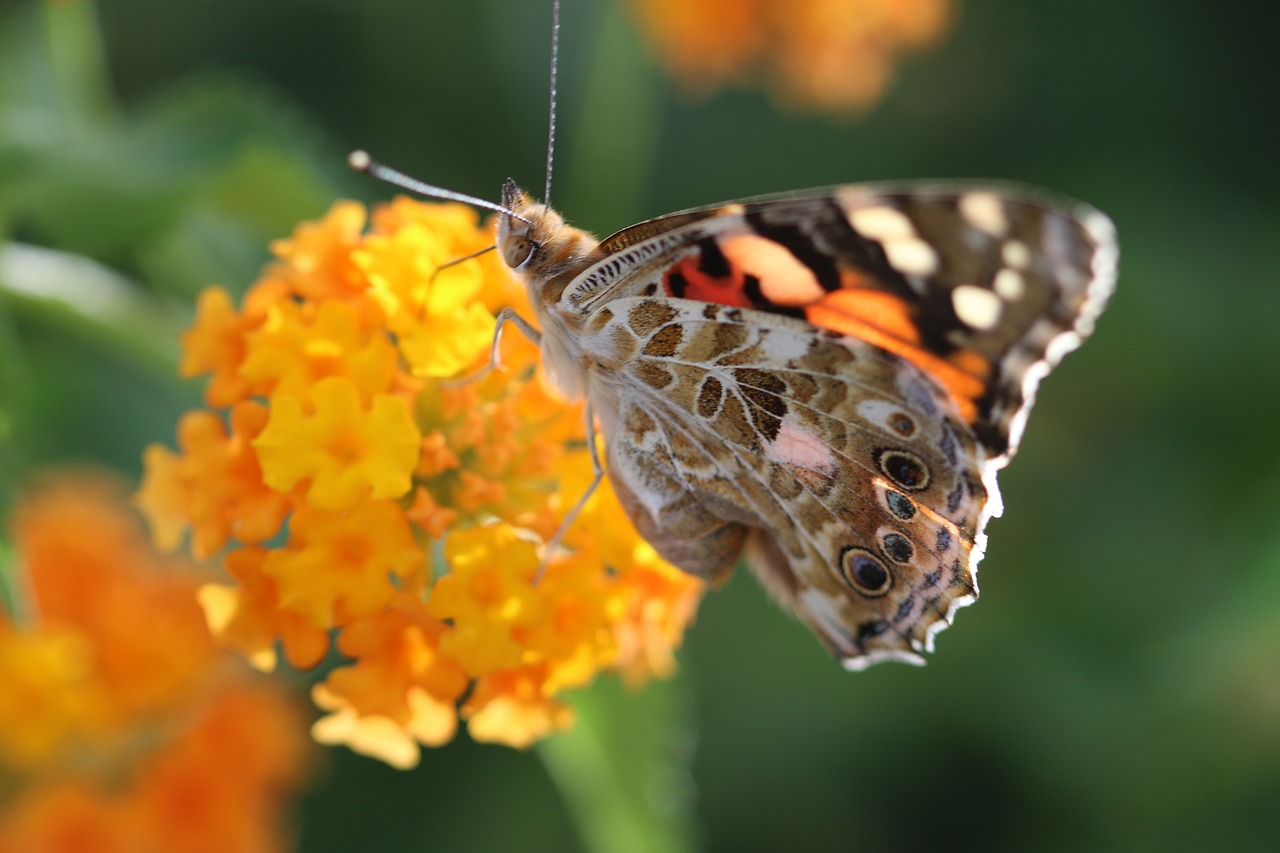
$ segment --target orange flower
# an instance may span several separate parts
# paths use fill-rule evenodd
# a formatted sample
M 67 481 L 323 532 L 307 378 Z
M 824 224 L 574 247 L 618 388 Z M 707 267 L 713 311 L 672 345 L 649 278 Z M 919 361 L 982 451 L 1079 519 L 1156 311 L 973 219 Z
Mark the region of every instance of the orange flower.
M 469 685 L 466 670 L 440 650 L 439 639 L 448 627 L 428 614 L 419 597 L 402 594 L 391 608 L 349 624 L 339 641 L 340 650 L 357 663 L 334 670 L 325 683 L 316 687 L 314 694 L 317 705 L 332 712 L 312 729 L 317 740 L 324 743 L 347 743 L 360 752 L 378 757 L 397 767 L 416 765 L 419 755 L 418 743 L 434 747 L 452 740 L 457 726 L 456 702 Z
M 238 402 L 230 413 L 230 433 L 216 414 L 200 411 L 186 413 L 178 424 L 179 445 L 185 455 L 179 456 L 156 444 L 146 449 L 144 456 L 146 474 L 135 502 L 151 523 L 155 546 L 166 553 L 177 548 L 187 527 L 192 529 L 192 551 L 197 558 L 205 559 L 219 552 L 232 537 L 243 543 L 258 543 L 275 535 L 290 508 L 289 498 L 265 484 L 258 456 L 249 445 L 265 427 L 269 410 L 254 401 Z
M 213 635 L 264 671 L 276 666 L 276 643 L 296 667 L 314 666 L 327 651 L 329 631 L 348 660 L 312 690 L 315 703 L 327 712 L 312 734 L 406 768 L 420 760 L 420 747 L 446 743 L 465 719 L 474 738 L 522 746 L 570 725 L 573 714 L 560 696 L 613 669 L 633 683 L 673 672 L 673 652 L 693 614 L 702 584 L 664 565 L 632 529 L 607 486 L 591 499 L 556 554 L 545 548 L 592 478 L 581 405 L 567 405 L 542 381 L 537 348 L 514 333 L 503 337 L 501 369 L 469 384 L 452 379 L 479 369 L 489 359 L 495 313 L 508 305 L 528 314 L 527 298 L 492 253 L 451 264 L 492 244 L 468 208 L 398 199 L 373 211 L 363 235 L 364 210 L 347 202 L 273 247 L 278 257 L 236 311 L 221 295 L 205 297 L 188 345 L 188 371 L 211 374 L 210 404 L 231 411 L 190 413 L 179 424 L 179 452 L 149 447 L 139 505 L 148 513 L 157 543 L 173 547 L 190 527 L 193 550 L 204 557 L 222 550 L 231 583 L 205 584 L 199 597 Z M 288 533 L 282 543 L 266 544 L 282 525 Z
M 694 90 L 709 91 L 731 85 L 745 85 L 766 77 L 780 101 L 806 110 L 845 114 L 870 108 L 888 85 L 899 53 L 931 47 L 943 37 L 951 20 L 951 0 L 794 0 L 784 3 L 771 0 L 630 0 L 640 25 L 671 74 Z
M 520 748 L 526 748 L 541 739 L 569 727 L 575 720 L 574 709 L 547 695 L 544 689 L 545 671 L 539 667 L 501 671 L 485 676 L 478 680 L 463 709 L 463 716 L 468 720 L 468 730 L 476 741 L 501 743 Z
M 291 520 L 289 546 L 269 552 L 262 570 L 277 581 L 280 609 L 298 613 L 317 629 L 343 623 L 344 618 L 370 615 L 389 605 L 396 592 L 391 577 L 411 578 L 422 571 L 425 557 L 414 541 L 412 531 L 402 509 L 387 501 L 368 501 L 343 514 L 305 508 L 298 510 Z
M 200 579 L 189 571 L 169 571 L 151 552 L 132 517 L 119 506 L 119 494 L 107 480 L 85 478 L 57 480 L 16 510 L 12 523 L 15 546 L 22 553 L 32 601 L 38 606 L 40 629 L 55 632 L 71 631 L 92 647 L 93 689 L 110 697 L 95 696 L 93 726 L 109 727 L 122 719 L 166 709 L 187 701 L 198 682 L 209 677 L 209 669 L 226 663 L 206 633 L 194 595 Z
M 327 652 L 330 644 L 326 626 L 316 626 L 300 613 L 281 607 L 278 582 L 263 570 L 269 552 L 264 548 L 247 547 L 229 553 L 223 565 L 235 583 L 230 585 L 207 583 L 199 591 L 199 601 L 204 610 L 209 629 L 224 646 L 241 654 L 256 668 L 265 672 L 273 671 L 277 662 L 275 643 L 279 640 L 289 663 L 300 669 L 308 669 L 318 664 Z
M 179 368 L 181 376 L 190 377 L 208 374 L 213 375 L 205 390 L 206 401 L 211 406 L 227 406 L 243 398 L 252 390 L 249 381 L 239 374 L 246 347 L 245 333 L 254 328 L 262 319 L 243 315 L 236 311 L 228 293 L 221 288 L 213 287 L 202 292 L 197 303 L 196 323 L 183 337 L 183 355 Z
M 39 766 L 57 755 L 88 726 L 97 709 L 90 700 L 94 672 L 92 645 L 78 632 L 47 630 L 36 632 L 19 631 L 8 625 L 0 625 L 0 736 L 0 764 L 22 769 Z
M 275 685 L 248 683 L 248 673 L 212 644 L 193 596 L 203 577 L 188 565 L 155 556 L 117 491 L 103 479 L 61 474 L 19 504 L 10 524 L 31 612 L 30 627 L 0 614 L 0 763 L 9 795 L 0 807 L 0 850 L 189 851 L 216 850 L 279 851 L 287 845 L 283 805 L 300 783 L 306 745 L 297 711 Z
M 364 207 L 357 202 L 339 202 L 318 222 L 301 224 L 290 238 L 272 242 L 271 250 L 281 261 L 270 268 L 269 273 L 287 283 L 289 290 L 302 298 L 315 303 L 347 299 L 358 300 L 366 285 L 353 263 L 352 252 L 361 242 L 365 218 Z

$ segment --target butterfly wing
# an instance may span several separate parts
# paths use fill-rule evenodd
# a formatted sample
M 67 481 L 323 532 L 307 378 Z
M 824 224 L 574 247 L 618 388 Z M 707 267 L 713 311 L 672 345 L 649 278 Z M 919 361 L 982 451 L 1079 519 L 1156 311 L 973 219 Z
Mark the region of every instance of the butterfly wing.
M 858 337 L 911 360 L 954 395 L 968 424 L 1000 466 L 1013 454 L 1040 378 L 1090 333 L 1114 286 L 1117 251 L 1111 221 L 1090 207 L 1020 186 L 905 186 L 852 185 L 739 202 L 658 218 L 621 231 L 600 243 L 608 257 L 580 275 L 560 300 L 565 310 L 587 314 L 610 299 L 628 295 L 660 295 L 744 307 L 803 318 L 816 326 Z
M 907 360 L 869 344 L 834 334 L 816 334 L 806 322 L 755 311 L 657 297 L 612 301 L 582 344 L 602 368 L 592 398 L 601 404 L 611 478 L 640 530 L 664 556 L 693 573 L 714 579 L 731 567 L 745 541 L 759 577 L 850 667 L 886 658 L 914 660 L 930 646 L 932 634 L 977 593 L 969 563 L 986 495 L 979 474 L 983 456 L 946 394 Z
M 708 208 L 643 223 L 604 240 L 605 258 L 579 275 L 560 296 L 560 312 L 580 319 L 582 351 L 589 361 L 588 392 L 603 422 L 614 484 L 641 532 L 667 557 L 687 571 L 712 578 L 730 569 L 744 543 L 761 578 L 853 669 L 887 657 L 917 661 L 957 608 L 974 600 L 986 519 L 1000 511 L 994 473 L 1011 457 L 1040 378 L 1089 332 L 1111 289 L 1116 255 L 1109 220 L 1088 208 L 1042 202 L 1023 190 L 849 187 Z

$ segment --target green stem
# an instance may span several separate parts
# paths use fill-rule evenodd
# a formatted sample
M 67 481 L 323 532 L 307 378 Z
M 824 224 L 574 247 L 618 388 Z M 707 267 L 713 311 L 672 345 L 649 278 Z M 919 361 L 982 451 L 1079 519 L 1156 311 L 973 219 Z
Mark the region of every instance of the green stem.
M 587 849 L 596 853 L 691 853 L 699 848 L 692 812 L 693 786 L 687 766 L 692 742 L 688 697 L 679 682 L 652 683 L 640 691 L 630 691 L 611 678 L 574 697 L 578 719 L 573 729 L 540 742 L 536 750 L 564 798 Z
M 7 614 L 11 623 L 21 629 L 33 628 L 38 617 L 33 605 L 31 591 L 29 587 L 30 581 L 25 565 L 20 556 L 10 544 L 0 538 L 0 613 Z
M 46 28 L 50 56 L 67 119 L 73 131 L 82 135 L 90 134 L 94 126 L 115 120 L 118 116 L 118 107 L 110 85 L 110 75 L 95 4 L 89 0 L 77 0 L 76 2 L 44 3 Z
M 566 166 L 566 196 L 575 199 L 591 199 L 592 214 L 613 223 L 633 222 L 644 208 L 658 161 L 663 95 L 661 80 L 645 58 L 642 47 L 626 20 L 620 3 L 604 3 L 594 56 L 581 111 L 582 116 Z

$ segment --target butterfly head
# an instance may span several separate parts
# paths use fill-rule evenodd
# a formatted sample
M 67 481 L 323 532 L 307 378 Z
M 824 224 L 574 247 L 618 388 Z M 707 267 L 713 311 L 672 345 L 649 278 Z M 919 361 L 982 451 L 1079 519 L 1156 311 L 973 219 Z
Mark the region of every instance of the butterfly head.
M 558 213 L 544 204 L 536 202 L 512 180 L 508 178 L 502 190 L 501 206 L 508 212 L 498 215 L 497 244 L 500 255 L 509 268 L 526 282 L 535 306 L 546 306 L 554 302 L 571 279 L 600 257 L 599 242 L 589 233 L 568 225 Z

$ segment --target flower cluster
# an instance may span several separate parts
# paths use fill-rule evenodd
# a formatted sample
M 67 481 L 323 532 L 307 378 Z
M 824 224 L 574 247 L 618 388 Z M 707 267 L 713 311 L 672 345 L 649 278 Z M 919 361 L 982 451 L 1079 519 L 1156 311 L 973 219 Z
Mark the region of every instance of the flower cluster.
M 897 55 L 903 51 L 924 49 L 938 42 L 948 30 L 951 16 L 951 0 L 676 0 L 630 0 L 640 24 L 671 74 L 695 90 L 708 91 L 731 85 L 746 85 L 767 76 L 781 102 L 816 112 L 847 113 L 869 108 L 877 101 L 890 80 Z
M 269 852 L 290 846 L 283 808 L 302 780 L 307 742 L 298 733 L 299 712 L 283 693 L 216 648 L 194 597 L 205 576 L 187 564 L 155 555 L 120 491 L 101 478 L 60 475 L 35 492 L 13 513 L 14 562 L 3 569 L 17 593 L 12 615 L 0 613 L 0 775 L 6 786 L 0 809 L 0 850 L 236 850 Z
M 232 583 L 208 585 L 199 594 L 211 628 L 221 641 L 266 671 L 277 664 L 277 647 L 296 668 L 314 667 L 334 646 L 348 661 L 313 689 L 313 700 L 328 713 L 312 730 L 321 742 L 342 743 L 401 767 L 417 763 L 421 746 L 445 743 L 464 719 L 473 738 L 522 746 L 571 724 L 573 711 L 558 696 L 610 668 L 634 683 L 672 672 L 672 655 L 698 602 L 702 586 L 666 564 L 634 532 L 607 485 L 597 490 L 553 554 L 545 551 L 567 512 L 586 491 L 592 474 L 581 407 L 565 403 L 543 383 L 537 347 L 517 334 L 504 335 L 500 369 L 474 382 L 464 380 L 488 362 L 497 310 L 509 306 L 530 317 L 526 295 L 492 253 L 454 263 L 492 244 L 470 208 L 400 199 L 372 211 L 366 233 L 364 207 L 346 201 L 272 247 L 276 258 L 237 306 L 221 288 L 205 291 L 184 344 L 183 373 L 209 376 L 205 408 L 185 414 L 178 426 L 178 451 L 150 446 L 138 501 L 161 548 L 175 548 L 188 536 L 196 557 L 221 556 Z

